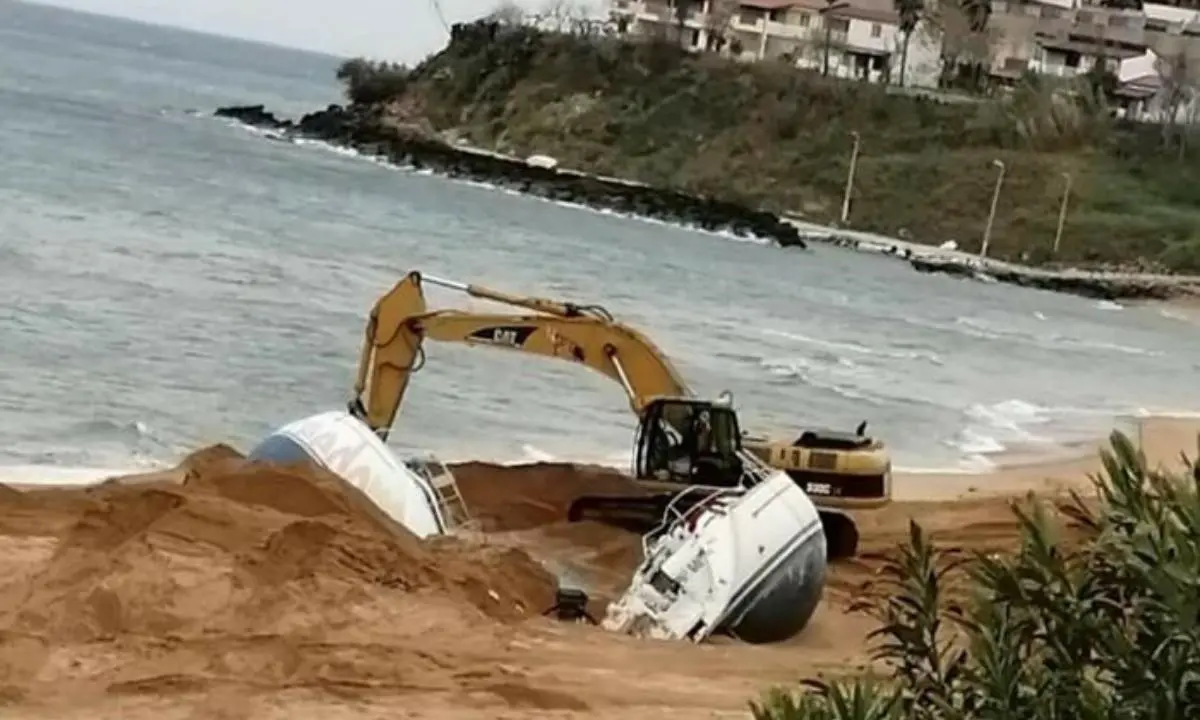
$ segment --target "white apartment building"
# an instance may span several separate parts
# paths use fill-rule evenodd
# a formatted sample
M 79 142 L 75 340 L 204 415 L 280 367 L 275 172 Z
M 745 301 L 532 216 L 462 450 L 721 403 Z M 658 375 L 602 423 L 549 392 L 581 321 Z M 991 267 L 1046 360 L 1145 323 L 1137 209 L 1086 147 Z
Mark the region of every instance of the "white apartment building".
M 1059 77 L 1071 77 L 1087 72 L 1102 61 L 1114 69 L 1122 62 L 1142 56 L 1150 49 L 1161 56 L 1185 52 L 1200 59 L 1200 11 L 1147 3 L 1140 9 L 1118 9 L 1083 3 L 1078 0 L 995 0 L 989 26 L 993 75 L 1013 77 L 1027 71 Z
M 612 15 L 625 18 L 632 33 L 682 33 L 681 42 L 695 50 L 719 50 L 744 60 L 782 59 L 804 68 L 821 70 L 827 61 L 830 75 L 876 82 L 899 83 L 903 40 L 892 0 L 839 0 L 828 4 L 822 0 L 710 0 L 685 6 L 681 18 L 674 0 L 613 0 Z M 936 87 L 940 66 L 940 43 L 919 27 L 909 43 L 904 81 L 905 86 Z M 715 38 L 725 39 L 720 47 Z
M 1144 55 L 1122 63 L 1119 70 L 1120 94 L 1128 100 L 1125 110 L 1131 116 L 1160 121 L 1169 119 L 1185 123 L 1200 123 L 1200 10 L 1146 3 L 1144 7 L 1147 50 Z M 1181 83 L 1188 86 L 1181 103 L 1174 108 L 1163 102 L 1173 88 L 1178 90 Z M 1184 77 L 1163 79 L 1161 72 L 1174 72 L 1181 55 L 1183 59 Z M 1176 115 L 1170 118 L 1172 109 Z
M 1147 3 L 1140 9 L 1115 9 L 1073 0 L 995 0 L 989 26 L 991 76 L 997 79 L 1013 81 L 1026 72 L 1061 78 L 1078 77 L 1101 63 L 1118 76 L 1117 93 L 1127 113 L 1136 116 L 1152 114 L 1156 96 L 1163 86 L 1159 76 L 1160 60 L 1182 53 L 1200 68 L 1200 11 Z

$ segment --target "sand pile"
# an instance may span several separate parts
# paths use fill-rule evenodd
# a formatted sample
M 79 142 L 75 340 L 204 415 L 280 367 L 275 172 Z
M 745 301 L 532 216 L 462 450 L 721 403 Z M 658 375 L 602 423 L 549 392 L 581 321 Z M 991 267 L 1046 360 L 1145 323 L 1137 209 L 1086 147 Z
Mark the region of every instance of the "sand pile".
M 540 613 L 552 600 L 554 580 L 521 550 L 449 540 L 425 544 L 403 530 L 380 523 L 336 479 L 314 470 L 253 467 L 227 448 L 216 447 L 195 454 L 182 464 L 183 483 L 113 484 L 83 491 L 0 492 L 0 512 L 10 536 L 25 536 L 19 560 L 10 551 L 0 586 L 0 631 L 8 641 L 0 658 L 0 681 L 33 672 L 46 648 L 106 643 L 122 646 L 118 665 L 147 659 L 142 650 L 174 643 L 244 642 L 257 637 L 267 643 L 323 643 L 339 637 L 413 636 L 439 624 L 463 628 L 515 621 Z M 192 658 L 191 672 L 220 674 L 220 646 Z
M 517 466 L 499 466 L 486 463 L 472 462 L 452 466 L 460 489 L 472 514 L 488 532 L 528 529 L 563 521 L 572 502 L 583 495 L 609 496 L 646 494 L 646 490 L 632 482 L 627 476 L 609 468 L 561 463 L 540 463 Z

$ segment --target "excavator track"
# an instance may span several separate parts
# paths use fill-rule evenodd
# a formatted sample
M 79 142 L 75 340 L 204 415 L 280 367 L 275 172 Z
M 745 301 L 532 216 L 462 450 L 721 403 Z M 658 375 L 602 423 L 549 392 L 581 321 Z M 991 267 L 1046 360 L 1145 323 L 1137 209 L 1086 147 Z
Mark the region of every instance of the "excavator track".
M 641 534 L 649 532 L 659 525 L 668 506 L 676 496 L 676 493 L 658 493 L 644 495 L 584 496 L 577 498 L 569 507 L 567 515 L 569 522 L 594 521 Z M 827 560 L 847 559 L 856 555 L 859 541 L 859 532 L 850 514 L 838 510 L 817 507 L 827 541 Z M 706 498 L 708 493 L 697 490 L 688 493 L 674 502 L 674 507 L 680 512 L 685 514 Z

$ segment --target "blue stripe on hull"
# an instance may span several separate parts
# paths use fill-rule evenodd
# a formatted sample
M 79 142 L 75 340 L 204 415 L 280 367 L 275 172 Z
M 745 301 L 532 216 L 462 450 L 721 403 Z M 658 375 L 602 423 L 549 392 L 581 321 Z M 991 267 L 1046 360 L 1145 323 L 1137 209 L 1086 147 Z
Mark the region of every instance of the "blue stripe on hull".
M 823 595 L 827 565 L 825 536 L 820 532 L 813 533 L 806 530 L 799 542 L 783 548 L 765 564 L 759 576 L 752 579 L 734 601 L 734 606 L 720 629 L 743 641 L 756 644 L 779 642 L 792 638 L 803 630 L 811 619 Z

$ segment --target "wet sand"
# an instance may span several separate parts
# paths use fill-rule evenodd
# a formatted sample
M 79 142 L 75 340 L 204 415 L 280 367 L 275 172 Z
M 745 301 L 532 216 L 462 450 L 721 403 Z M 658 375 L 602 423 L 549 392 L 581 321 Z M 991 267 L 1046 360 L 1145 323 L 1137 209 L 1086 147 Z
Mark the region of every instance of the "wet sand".
M 598 597 L 617 592 L 639 558 L 639 538 L 608 526 L 561 522 L 564 505 L 580 492 L 623 488 L 628 481 L 610 470 L 551 463 L 510 469 L 475 462 L 455 468 L 466 500 L 483 527 L 468 536 L 421 542 L 370 513 L 334 479 L 318 473 L 244 467 L 234 452 L 220 446 L 197 452 L 176 470 L 86 489 L 20 491 L 0 486 L 0 700 L 13 718 L 52 718 L 481 718 L 745 717 L 746 701 L 767 686 L 819 673 L 846 673 L 865 667 L 868 620 L 847 612 L 850 601 L 870 588 L 881 561 L 905 539 L 909 517 L 916 517 L 941 543 L 966 550 L 1006 551 L 1017 541 L 1007 503 L 1028 493 L 1051 494 L 1069 486 L 1086 487 L 1088 474 L 1100 469 L 1095 456 L 974 475 L 907 475 L 896 478 L 896 504 L 857 514 L 863 533 L 860 557 L 833 566 L 823 606 L 801 636 L 777 646 L 754 647 L 723 639 L 701 646 L 618 637 L 585 625 L 566 625 L 539 617 L 550 601 L 556 574 L 576 578 Z M 1152 462 L 1173 466 L 1182 450 L 1194 456 L 1200 420 L 1146 420 L 1140 437 Z

